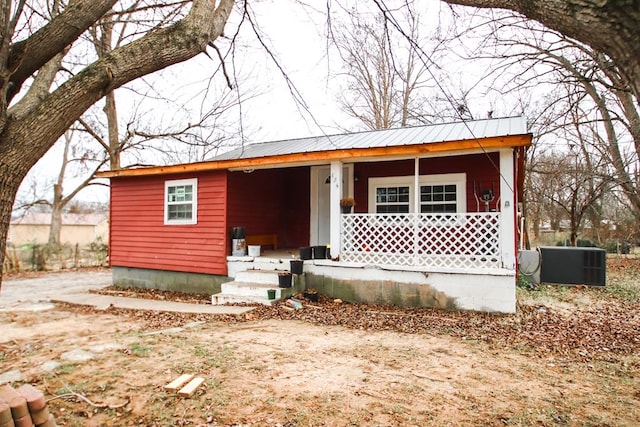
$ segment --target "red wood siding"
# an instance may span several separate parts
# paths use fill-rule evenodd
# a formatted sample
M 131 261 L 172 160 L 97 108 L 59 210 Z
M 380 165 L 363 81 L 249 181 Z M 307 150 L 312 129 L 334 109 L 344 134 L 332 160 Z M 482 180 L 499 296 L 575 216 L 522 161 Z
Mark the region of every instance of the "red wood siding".
M 198 174 L 120 178 L 111 178 L 110 262 L 112 266 L 131 267 L 224 275 L 227 275 L 226 254 L 228 250 L 225 195 L 227 182 L 227 171 L 215 171 Z M 164 225 L 164 189 L 166 180 L 185 179 L 198 178 L 198 190 L 197 225 Z
M 278 234 L 279 248 L 295 248 L 309 244 L 310 216 L 310 167 L 298 167 L 294 168 L 257 170 L 251 173 L 237 172 L 229 172 L 228 179 L 228 227 L 245 226 L 247 235 L 272 234 Z
M 480 202 L 479 210 L 474 194 L 474 182 L 478 187 L 489 186 L 493 183 L 493 189 L 495 196 L 494 200 L 489 206 L 494 209 L 499 196 L 500 185 L 499 176 L 499 153 L 494 153 L 431 158 L 420 159 L 420 175 L 455 173 L 466 173 L 467 196 L 467 212 L 484 211 L 484 205 Z M 395 161 L 368 163 L 359 163 L 354 165 L 354 174 L 358 179 L 354 186 L 354 195 L 356 202 L 355 213 L 368 213 L 368 179 L 375 177 L 407 176 L 414 174 L 414 160 L 400 160 Z

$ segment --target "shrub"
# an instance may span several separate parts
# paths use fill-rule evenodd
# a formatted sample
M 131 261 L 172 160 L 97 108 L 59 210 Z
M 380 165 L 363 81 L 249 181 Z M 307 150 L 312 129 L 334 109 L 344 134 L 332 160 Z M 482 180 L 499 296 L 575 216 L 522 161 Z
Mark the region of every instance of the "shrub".
M 603 243 L 602 248 L 608 253 L 612 253 L 629 254 L 631 249 L 631 245 L 629 242 L 625 241 L 620 242 L 615 240 L 610 240 Z
M 577 239 L 576 244 L 577 247 L 597 247 L 597 244 L 587 239 Z M 566 240 L 558 241 L 555 246 L 570 246 L 569 244 L 569 240 L 568 239 Z

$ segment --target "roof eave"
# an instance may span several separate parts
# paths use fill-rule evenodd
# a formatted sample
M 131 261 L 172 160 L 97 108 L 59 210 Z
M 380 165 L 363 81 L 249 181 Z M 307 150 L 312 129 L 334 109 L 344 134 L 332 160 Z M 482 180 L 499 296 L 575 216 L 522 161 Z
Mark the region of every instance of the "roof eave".
M 99 172 L 96 176 L 105 178 L 177 174 L 219 170 L 240 169 L 253 169 L 286 165 L 316 164 L 321 161 L 342 160 L 346 161 L 367 158 L 377 158 L 432 154 L 447 152 L 454 152 L 480 148 L 486 150 L 530 146 L 532 139 L 532 134 L 521 134 L 495 137 L 406 145 L 369 148 L 356 148 L 306 152 L 242 159 L 234 159 L 132 169 L 127 169 Z

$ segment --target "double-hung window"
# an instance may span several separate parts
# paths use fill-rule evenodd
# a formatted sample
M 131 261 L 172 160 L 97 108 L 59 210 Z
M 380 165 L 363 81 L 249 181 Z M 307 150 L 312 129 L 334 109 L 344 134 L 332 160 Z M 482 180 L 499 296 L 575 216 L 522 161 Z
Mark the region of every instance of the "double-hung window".
M 165 181 L 165 212 L 164 223 L 168 225 L 177 224 L 177 225 L 186 224 L 197 224 L 197 179 L 192 179 Z

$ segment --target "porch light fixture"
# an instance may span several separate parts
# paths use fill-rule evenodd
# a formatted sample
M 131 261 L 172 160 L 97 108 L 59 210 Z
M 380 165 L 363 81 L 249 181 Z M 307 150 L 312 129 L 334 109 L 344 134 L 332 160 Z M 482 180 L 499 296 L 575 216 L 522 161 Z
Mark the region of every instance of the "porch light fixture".
M 247 174 L 253 173 L 254 171 L 254 169 L 244 169 L 243 172 Z

